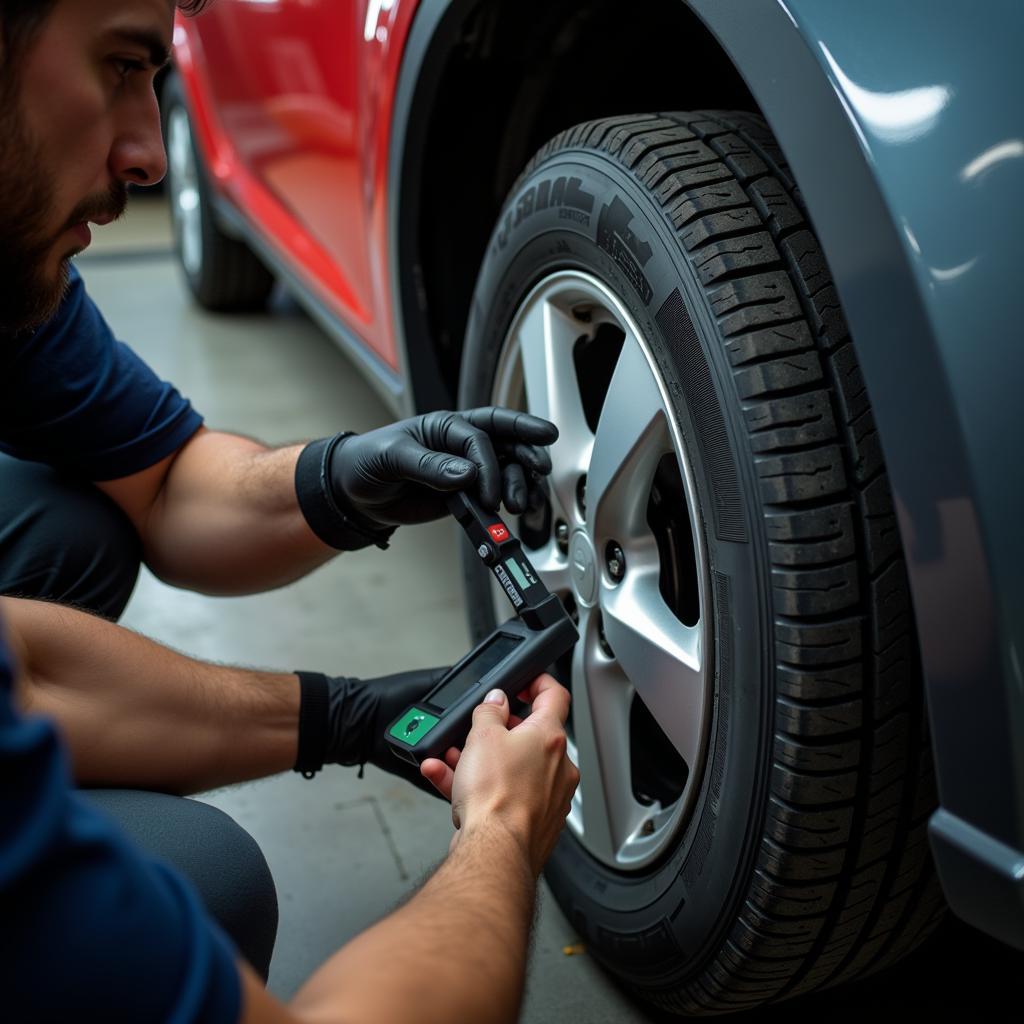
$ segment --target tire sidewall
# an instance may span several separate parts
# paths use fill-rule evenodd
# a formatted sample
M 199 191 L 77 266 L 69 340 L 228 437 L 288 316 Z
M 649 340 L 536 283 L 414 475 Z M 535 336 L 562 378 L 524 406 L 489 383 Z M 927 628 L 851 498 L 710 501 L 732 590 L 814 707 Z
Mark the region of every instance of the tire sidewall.
M 464 408 L 490 402 L 499 354 L 515 312 L 536 283 L 558 269 L 579 269 L 598 277 L 618 296 L 641 330 L 657 362 L 690 461 L 711 573 L 706 595 L 714 606 L 714 675 L 710 735 L 697 801 L 687 826 L 659 862 L 637 873 L 619 873 L 597 862 L 567 830 L 546 870 L 547 880 L 571 923 L 588 942 L 588 949 L 610 969 L 636 983 L 657 986 L 686 980 L 720 945 L 748 888 L 765 812 L 772 723 L 771 637 L 766 545 L 760 523 L 757 482 L 726 357 L 705 295 L 665 216 L 637 180 L 614 161 L 593 150 L 563 150 L 537 164 L 517 185 L 494 230 L 478 279 L 469 318 L 460 381 L 460 405 Z M 694 415 L 687 400 L 687 371 L 677 342 L 659 327 L 659 316 L 677 291 L 694 326 L 725 428 L 726 444 L 710 445 L 706 420 Z M 742 506 L 742 538 L 720 529 L 713 480 L 720 480 L 723 468 L 734 473 Z M 466 573 L 475 630 L 493 625 L 489 592 L 476 559 L 466 559 Z

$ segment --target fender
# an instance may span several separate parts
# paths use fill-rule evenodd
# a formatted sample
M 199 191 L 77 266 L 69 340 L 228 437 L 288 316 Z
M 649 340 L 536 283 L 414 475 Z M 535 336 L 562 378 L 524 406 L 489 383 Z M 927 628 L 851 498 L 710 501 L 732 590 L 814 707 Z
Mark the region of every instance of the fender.
M 945 893 L 956 914 L 1005 941 L 1024 949 L 1024 580 L 1024 544 L 1017 514 L 1024 496 L 1024 464 L 1011 449 L 1024 365 L 1019 326 L 1008 293 L 1010 270 L 1024 263 L 1019 218 L 1019 183 L 1024 149 L 1014 97 L 1024 93 L 1024 77 L 1015 45 L 1024 31 L 1024 11 L 1010 0 L 994 3 L 980 19 L 967 8 L 938 11 L 923 0 L 889 6 L 862 4 L 853 9 L 824 0 L 688 0 L 734 61 L 775 132 L 802 190 L 847 314 L 879 431 L 897 506 L 918 625 L 941 803 L 928 828 Z

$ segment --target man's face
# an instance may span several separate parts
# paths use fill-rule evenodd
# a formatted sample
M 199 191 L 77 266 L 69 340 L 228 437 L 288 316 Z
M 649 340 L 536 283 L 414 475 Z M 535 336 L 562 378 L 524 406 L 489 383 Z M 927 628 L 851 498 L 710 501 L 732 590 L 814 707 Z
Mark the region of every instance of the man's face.
M 153 184 L 162 179 L 166 166 L 153 80 L 170 47 L 174 8 L 173 0 L 60 0 L 13 67 L 5 54 L 0 59 L 0 331 L 12 331 L 37 326 L 56 312 L 67 284 L 68 260 L 90 244 L 89 222 L 105 224 L 124 212 L 126 183 Z

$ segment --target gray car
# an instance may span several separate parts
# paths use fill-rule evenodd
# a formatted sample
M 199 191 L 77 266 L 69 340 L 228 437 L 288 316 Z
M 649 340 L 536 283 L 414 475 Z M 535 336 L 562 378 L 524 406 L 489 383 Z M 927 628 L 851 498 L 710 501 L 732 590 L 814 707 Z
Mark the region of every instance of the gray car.
M 227 0 L 180 32 L 178 72 L 166 94 L 173 206 L 186 276 L 201 302 L 214 307 L 263 301 L 276 274 L 360 363 L 395 411 L 497 402 L 551 417 L 561 428 L 549 490 L 517 524 L 533 562 L 578 622 L 581 642 L 555 671 L 574 694 L 569 737 L 582 782 L 546 878 L 589 953 L 659 1007 L 693 1015 L 749 1008 L 865 976 L 909 953 L 953 912 L 998 939 L 1024 950 L 1024 544 L 1018 522 L 1024 491 L 1016 413 L 1024 363 L 1016 279 L 1023 264 L 1021 197 L 1024 166 L 1024 7 L 1015 2 L 776 0 L 643 0 L 574 4 L 535 0 L 433 0 L 302 6 L 310 25 L 354 33 L 340 51 L 360 62 L 359 104 L 343 117 L 317 93 L 316 46 L 276 37 L 265 53 L 282 55 L 280 95 L 263 83 L 266 123 L 242 70 L 220 67 L 224 96 L 193 70 L 197 53 L 237 36 L 254 62 L 279 11 Z M 377 325 L 348 316 L 297 263 L 312 179 L 277 211 L 271 189 L 235 188 L 231 179 L 270 166 L 285 181 L 319 112 L 331 111 L 332 140 L 386 138 L 348 175 L 354 224 L 382 225 L 387 245 L 368 248 L 367 294 L 388 295 L 395 359 L 369 340 Z M 464 568 L 473 629 L 482 635 L 505 607 L 473 556 Z M 245 194 L 294 231 L 284 246 Z M 331 158 L 317 154 L 321 185 Z

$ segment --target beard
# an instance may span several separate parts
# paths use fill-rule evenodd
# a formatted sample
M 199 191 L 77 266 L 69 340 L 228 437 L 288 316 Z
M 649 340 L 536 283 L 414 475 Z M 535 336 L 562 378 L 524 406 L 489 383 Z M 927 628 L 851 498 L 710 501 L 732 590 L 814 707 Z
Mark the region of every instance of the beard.
M 64 233 L 72 226 L 98 217 L 119 217 L 125 209 L 127 194 L 125 183 L 114 180 L 106 193 L 88 197 L 77 205 L 61 228 L 55 234 L 50 226 L 54 221 L 55 189 L 39 146 L 34 144 L 17 111 L 17 96 L 6 96 L 0 109 L 0 333 L 14 333 L 39 327 L 56 314 L 67 290 L 70 259 L 81 250 L 73 247 L 60 255 L 56 270 L 51 269 L 55 249 Z

